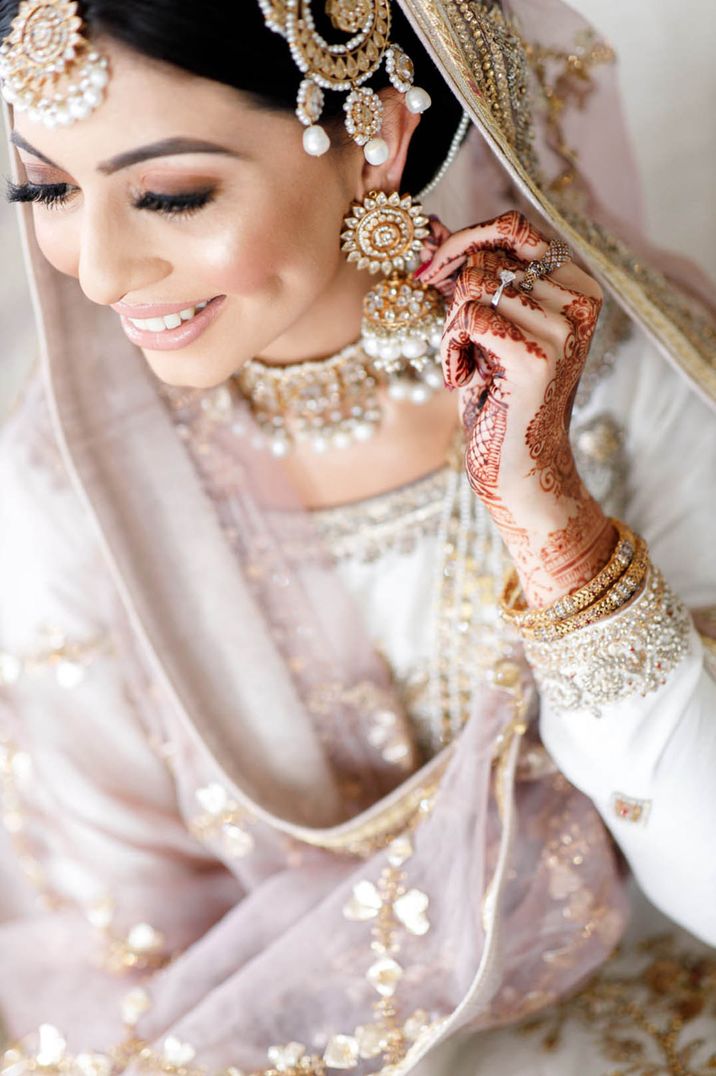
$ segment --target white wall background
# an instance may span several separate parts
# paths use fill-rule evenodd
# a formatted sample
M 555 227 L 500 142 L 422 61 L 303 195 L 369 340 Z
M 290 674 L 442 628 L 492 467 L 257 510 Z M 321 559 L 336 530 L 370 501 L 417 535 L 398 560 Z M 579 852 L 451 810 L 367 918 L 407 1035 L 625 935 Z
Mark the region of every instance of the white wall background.
M 572 6 L 589 18 L 617 50 L 620 60 L 620 80 L 645 187 L 650 234 L 658 243 L 694 257 L 716 280 L 716 10 L 716 0 L 571 0 Z M 0 415 L 11 403 L 34 356 L 33 334 L 13 216 L 4 201 L 0 205 Z M 4 146 L 0 146 L 0 169 L 7 174 Z
M 619 59 L 620 84 L 644 182 L 648 222 L 652 237 L 662 245 L 693 257 L 716 279 L 716 54 L 716 2 L 712 0 L 568 0 L 572 7 L 588 18 L 616 49 Z

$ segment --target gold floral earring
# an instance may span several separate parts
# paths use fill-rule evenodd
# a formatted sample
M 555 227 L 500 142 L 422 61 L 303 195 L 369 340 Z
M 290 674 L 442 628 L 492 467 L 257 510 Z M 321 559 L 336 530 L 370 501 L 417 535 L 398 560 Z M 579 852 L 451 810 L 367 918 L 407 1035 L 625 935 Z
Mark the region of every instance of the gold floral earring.
M 435 288 L 417 281 L 413 274 L 419 263 L 422 244 L 430 233 L 423 207 L 408 194 L 371 191 L 360 201 L 354 201 L 343 223 L 341 246 L 349 262 L 374 274 L 383 273 L 385 277 L 365 296 L 361 331 L 363 349 L 372 360 L 376 369 L 386 374 L 391 397 L 422 403 L 444 385 L 439 356 L 439 348 L 444 326 L 445 308 L 443 297 Z

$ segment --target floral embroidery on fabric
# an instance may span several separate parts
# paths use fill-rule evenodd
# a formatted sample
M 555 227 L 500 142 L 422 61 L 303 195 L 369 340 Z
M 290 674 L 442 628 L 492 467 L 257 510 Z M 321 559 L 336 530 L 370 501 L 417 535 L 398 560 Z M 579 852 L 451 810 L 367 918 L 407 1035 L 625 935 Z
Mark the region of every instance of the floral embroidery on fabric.
M 374 957 L 365 977 L 379 996 L 373 1007 L 376 1021 L 355 1028 L 351 1034 L 337 1033 L 330 1036 L 321 1055 L 309 1053 L 307 1046 L 299 1042 L 270 1046 L 266 1054 L 270 1067 L 249 1073 L 231 1065 L 212 1076 L 326 1076 L 328 1070 L 356 1069 L 361 1061 L 383 1056 L 376 1074 L 396 1076 L 411 1066 L 411 1054 L 421 1051 L 426 1038 L 435 1034 L 443 1018 L 417 1010 L 401 1020 L 395 995 L 405 970 L 398 962 L 400 930 L 419 937 L 431 929 L 427 914 L 428 894 L 406 887 L 407 878 L 403 866 L 413 855 L 412 831 L 433 809 L 434 795 L 426 791 L 408 831 L 395 838 L 385 850 L 385 865 L 376 883 L 367 880 L 357 883 L 343 915 L 357 922 L 372 920 L 370 951 Z M 151 1006 L 150 994 L 139 986 L 124 996 L 120 1008 L 128 1038 L 105 1054 L 69 1055 L 63 1032 L 48 1023 L 7 1050 L 0 1060 L 2 1076 L 21 1076 L 38 1071 L 50 1076 L 116 1076 L 130 1063 L 145 1071 L 173 1076 L 210 1076 L 206 1067 L 193 1064 L 197 1051 L 194 1045 L 170 1034 L 163 1040 L 159 1052 L 135 1036 L 134 1027 Z M 156 953 L 164 939 L 149 924 L 136 924 L 125 940 L 115 939 L 117 955 L 128 959 L 124 967 L 145 968 L 144 956 Z M 205 806 L 216 809 L 226 806 L 223 786 L 211 785 L 199 790 Z M 94 924 L 108 932 L 114 907 L 109 897 L 94 907 Z
M 103 949 L 100 959 L 102 966 L 111 973 L 120 974 L 132 971 L 156 970 L 168 963 L 169 955 L 165 949 L 165 939 L 163 933 L 146 922 L 135 923 L 127 932 L 117 930 L 113 925 L 115 910 L 115 903 L 110 894 L 96 900 L 86 908 L 86 916 L 89 923 L 98 930 Z
M 577 1027 L 586 1031 L 604 1061 L 604 1072 L 612 1076 L 706 1076 L 716 1071 L 716 958 L 711 951 L 687 952 L 677 945 L 674 935 L 647 938 L 637 946 L 638 967 L 626 967 L 628 956 L 619 950 L 584 990 L 522 1026 L 520 1034 L 539 1036 L 543 1050 L 553 1054 L 560 1048 L 566 1032 Z
M 242 858 L 250 853 L 254 847 L 254 839 L 248 828 L 251 818 L 250 813 L 232 800 L 226 788 L 216 781 L 194 791 L 196 800 L 203 809 L 202 813 L 194 817 L 189 824 L 189 831 L 201 841 L 218 840 L 222 851 L 230 858 Z

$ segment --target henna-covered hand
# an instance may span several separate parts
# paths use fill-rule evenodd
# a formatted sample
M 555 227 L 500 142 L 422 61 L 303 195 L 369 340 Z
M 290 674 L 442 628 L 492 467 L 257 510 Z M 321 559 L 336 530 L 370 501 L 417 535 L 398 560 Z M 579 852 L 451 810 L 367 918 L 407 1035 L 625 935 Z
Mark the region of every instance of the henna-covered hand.
M 521 213 L 509 212 L 493 220 L 445 237 L 419 279 L 453 293 L 442 343 L 443 370 L 447 386 L 460 389 L 460 408 L 467 435 L 465 463 L 470 483 L 492 515 L 511 552 L 529 602 L 534 605 L 547 604 L 591 579 L 608 559 L 616 539 L 612 526 L 586 489 L 576 469 L 568 437 L 572 407 L 602 303 L 602 292 L 597 282 L 571 262 L 536 283 L 528 295 L 517 288 L 529 261 L 541 259 L 549 243 Z M 517 282 L 505 289 L 497 310 L 491 306 L 503 267 L 517 271 Z

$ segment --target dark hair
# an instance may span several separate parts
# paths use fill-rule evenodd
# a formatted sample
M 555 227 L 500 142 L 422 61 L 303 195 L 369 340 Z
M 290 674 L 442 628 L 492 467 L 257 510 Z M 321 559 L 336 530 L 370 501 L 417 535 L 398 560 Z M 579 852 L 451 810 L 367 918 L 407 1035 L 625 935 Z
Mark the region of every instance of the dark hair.
M 257 0 L 82 0 L 79 11 L 94 35 L 104 34 L 147 56 L 245 92 L 266 108 L 294 111 L 301 76 L 282 37 L 267 28 Z M 410 148 L 401 189 L 417 194 L 431 179 L 445 159 L 462 114 L 461 108 L 400 11 L 394 4 L 392 40 L 400 44 L 415 62 L 416 84 L 425 87 L 434 103 L 422 117 Z M 19 0 L 0 0 L 0 39 L 8 33 L 19 6 Z M 345 94 L 327 91 L 324 117 L 328 120 L 341 116 Z M 383 67 L 367 84 L 377 90 L 390 85 Z M 316 3 L 316 25 L 322 30 L 322 4 Z M 328 40 L 341 40 L 334 29 Z

